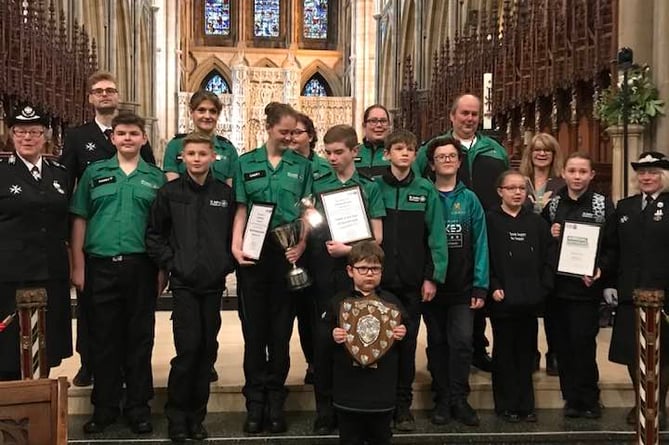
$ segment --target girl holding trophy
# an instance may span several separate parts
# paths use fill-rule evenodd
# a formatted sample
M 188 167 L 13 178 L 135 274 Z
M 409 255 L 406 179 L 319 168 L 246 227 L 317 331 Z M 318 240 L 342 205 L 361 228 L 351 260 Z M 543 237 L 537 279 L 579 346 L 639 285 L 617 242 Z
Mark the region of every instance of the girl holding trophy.
M 267 140 L 264 145 L 241 156 L 234 181 L 237 207 L 233 224 L 232 252 L 239 266 L 237 270 L 240 294 L 239 311 L 244 339 L 244 365 L 245 382 L 243 393 L 246 399 L 247 415 L 243 430 L 249 433 L 260 433 L 266 420 L 271 433 L 281 433 L 287 429 L 283 408 L 287 392 L 284 385 L 289 369 L 289 343 L 293 327 L 294 305 L 286 281 L 290 264 L 298 260 L 304 250 L 305 241 L 302 236 L 297 245 L 286 251 L 275 238 L 267 236 L 271 230 L 300 218 L 300 208 L 296 204 L 311 191 L 312 174 L 310 161 L 288 149 L 296 123 L 296 112 L 290 105 L 273 102 L 265 107 Z

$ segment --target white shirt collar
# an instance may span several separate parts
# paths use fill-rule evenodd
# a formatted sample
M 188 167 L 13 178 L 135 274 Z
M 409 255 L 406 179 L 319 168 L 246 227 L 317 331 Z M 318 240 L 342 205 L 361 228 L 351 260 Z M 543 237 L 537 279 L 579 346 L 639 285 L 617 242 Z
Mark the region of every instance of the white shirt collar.
M 35 164 L 32 164 L 17 153 L 17 157 L 25 164 L 29 171 L 32 171 L 32 167 L 36 166 L 41 175 L 42 171 L 42 156 L 40 156 Z
M 112 128 L 105 125 L 100 122 L 96 116 L 95 121 L 96 125 L 97 124 L 100 129 L 100 130 L 103 134 L 107 129 L 111 130 Z

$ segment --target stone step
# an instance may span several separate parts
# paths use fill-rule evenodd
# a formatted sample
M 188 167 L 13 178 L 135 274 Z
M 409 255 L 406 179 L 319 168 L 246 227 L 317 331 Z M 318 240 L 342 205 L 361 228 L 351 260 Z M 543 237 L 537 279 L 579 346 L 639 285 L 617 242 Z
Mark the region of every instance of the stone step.
M 410 433 L 394 433 L 393 444 L 546 444 L 620 444 L 635 443 L 634 428 L 625 424 L 624 420 L 627 410 L 622 408 L 604 409 L 603 418 L 596 420 L 563 418 L 561 410 L 537 410 L 538 422 L 533 424 L 527 423 L 509 424 L 496 417 L 492 411 L 486 410 L 480 411 L 481 425 L 473 428 L 461 425 L 453 421 L 445 426 L 436 427 L 429 422 L 429 411 L 415 411 L 417 431 Z M 207 444 L 300 444 L 338 444 L 337 435 L 317 436 L 312 435 L 312 414 L 302 412 L 287 412 L 289 431 L 280 435 L 261 434 L 257 435 L 246 435 L 240 430 L 245 414 L 234 413 L 210 413 L 205 420 L 205 426 L 210 434 Z M 140 437 L 133 434 L 121 421 L 109 427 L 105 433 L 97 435 L 83 435 L 82 425 L 88 419 L 84 416 L 70 416 L 69 431 L 69 444 L 127 444 L 131 443 L 154 444 L 171 443 L 167 437 L 167 422 L 162 415 L 153 415 L 154 433 Z M 669 436 L 662 432 L 661 443 L 669 443 Z
M 241 392 L 241 385 L 233 385 L 223 386 L 213 382 L 208 407 L 208 412 L 245 412 L 244 398 Z M 535 404 L 538 409 L 551 409 L 562 408 L 563 404 L 557 377 L 549 377 L 537 375 L 535 385 Z M 603 382 L 600 384 L 602 404 L 607 407 L 628 407 L 634 404 L 634 392 L 630 384 Z M 290 411 L 311 411 L 315 410 L 313 391 L 310 385 L 295 385 L 288 385 L 289 393 L 286 403 L 286 409 Z M 478 382 L 471 385 L 472 390 L 469 400 L 472 406 L 478 409 L 494 409 L 491 383 L 477 383 L 490 375 L 477 371 L 472 380 Z M 91 414 L 90 396 L 91 388 L 69 387 L 69 414 Z M 427 410 L 432 408 L 432 397 L 429 383 L 422 377 L 421 382 L 414 385 L 414 399 L 413 408 L 419 410 Z M 166 397 L 166 387 L 157 387 L 152 405 L 153 412 L 162 412 Z

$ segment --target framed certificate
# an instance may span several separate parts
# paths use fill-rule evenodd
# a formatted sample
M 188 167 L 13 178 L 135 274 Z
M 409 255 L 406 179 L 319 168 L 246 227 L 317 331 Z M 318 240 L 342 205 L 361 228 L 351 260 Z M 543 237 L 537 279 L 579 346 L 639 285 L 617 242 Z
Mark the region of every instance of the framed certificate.
M 561 239 L 557 270 L 558 274 L 570 276 L 593 276 L 595 273 L 601 233 L 601 225 L 592 223 L 579 222 L 573 221 L 565 221 L 561 230 Z
M 248 216 L 243 239 L 242 251 L 247 258 L 255 260 L 259 260 L 267 233 L 269 228 L 275 205 L 270 203 L 253 203 Z
M 350 243 L 363 240 L 372 239 L 373 237 L 364 202 L 361 189 L 358 185 L 319 194 L 329 228 L 332 240 L 344 243 Z

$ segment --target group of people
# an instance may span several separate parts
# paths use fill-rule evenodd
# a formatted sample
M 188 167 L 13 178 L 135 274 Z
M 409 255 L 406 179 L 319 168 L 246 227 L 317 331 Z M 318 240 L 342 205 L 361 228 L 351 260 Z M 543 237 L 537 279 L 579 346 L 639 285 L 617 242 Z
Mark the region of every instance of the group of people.
M 537 317 L 543 314 L 548 344 L 546 371 L 559 376 L 567 417 L 600 418 L 596 341 L 600 299 L 618 307 L 610 354 L 611 361 L 627 364 L 636 386 L 633 290 L 642 287 L 669 290 L 669 225 L 663 213 L 669 202 L 669 159 L 659 152 L 645 152 L 632 166 L 637 172 L 639 193 L 617 204 L 593 190 L 594 165 L 588 154 L 572 152 L 563 163 L 559 143 L 549 134 L 537 133 L 524 153 L 519 171 L 510 170 L 506 151 L 499 143 L 478 131 L 481 103 L 475 95 L 462 94 L 454 100 L 450 114 L 452 129 L 420 146 L 414 134 L 402 129 L 391 130 L 389 112 L 378 103 L 365 110 L 363 143 L 351 125 L 334 125 L 323 135 L 324 157 L 314 153 L 317 136 L 312 119 L 285 104 L 271 103 L 265 108 L 267 137 L 264 145 L 240 156 L 230 141 L 215 134 L 222 104 L 215 94 L 197 91 L 189 101 L 195 132 L 176 136 L 166 147 L 163 170 L 156 167 L 141 116 L 118 111 L 118 89 L 110 73 L 95 73 L 87 85 L 96 120 L 67 132 L 60 163 L 41 156 L 50 132 L 41 112 L 25 106 L 12 117 L 10 134 L 15 153 L 0 162 L 0 231 L 3 235 L 0 257 L 7 263 L 0 273 L 0 320 L 15 310 L 14 294 L 19 287 L 36 286 L 48 289 L 47 352 L 51 368 L 72 353 L 69 301 L 70 282 L 78 292 L 77 346 L 82 364 L 74 384 L 92 384 L 93 417 L 83 426 L 86 433 L 101 433 L 123 413 L 133 433 L 152 432 L 149 403 L 153 395 L 151 365 L 156 299 L 169 283 L 174 303 L 172 318 L 176 355 L 171 361 L 166 409 L 169 437 L 175 442 L 208 437 L 203 424 L 217 354 L 221 296 L 227 275 L 236 270 L 244 349 L 243 370 L 247 415 L 242 429 L 249 434 L 286 432 L 285 405 L 291 331 L 297 314 L 301 343 L 308 365 L 305 382 L 313 383 L 316 406 L 315 434 L 328 434 L 338 428 L 342 444 L 390 443 L 392 426 L 403 432 L 416 429 L 411 411 L 418 329 L 422 318 L 427 328 L 427 355 L 435 404 L 430 421 L 439 426 L 455 420 L 471 427 L 480 424 L 478 415 L 468 402 L 470 366 L 492 371 L 495 413 L 508 422 L 536 422 L 532 373 L 538 368 Z M 373 366 L 361 366 L 346 351 L 347 332 L 338 320 L 343 300 L 373 296 L 397 307 L 403 320 L 391 330 L 395 345 Z M 333 238 L 327 223 L 310 226 L 301 202 L 308 197 L 323 215 L 322 195 L 349 187 L 358 189 L 369 221 L 370 239 L 351 244 Z M 601 243 L 593 275 L 574 277 L 556 273 L 560 235 L 567 220 L 600 225 Z M 267 231 L 303 219 L 306 228 L 295 245 L 287 249 L 268 234 L 257 257 L 250 257 L 244 246 L 245 230 L 254 205 L 273 205 Z M 13 322 L 0 335 L 0 380 L 20 379 L 18 328 Z M 285 277 L 294 263 L 307 270 L 314 284 L 297 292 L 290 288 Z M 664 420 L 669 369 L 662 353 L 661 416 Z M 494 339 L 491 359 L 486 355 L 485 320 L 490 317 Z M 627 421 L 636 422 L 634 408 Z

